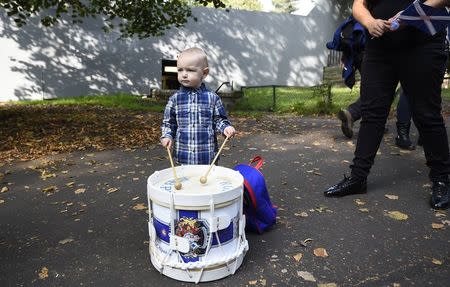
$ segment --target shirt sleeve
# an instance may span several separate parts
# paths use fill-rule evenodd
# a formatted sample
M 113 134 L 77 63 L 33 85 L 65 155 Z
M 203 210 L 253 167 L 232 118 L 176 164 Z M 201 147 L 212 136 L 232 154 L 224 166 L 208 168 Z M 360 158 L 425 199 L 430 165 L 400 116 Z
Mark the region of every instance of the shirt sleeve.
M 175 102 L 176 94 L 174 94 L 174 95 L 170 97 L 167 104 L 165 108 L 163 122 L 161 127 L 162 133 L 161 139 L 162 138 L 167 138 L 174 139 L 177 129 L 177 125 L 175 109 Z
M 216 98 L 214 106 L 214 112 L 213 119 L 216 129 L 216 131 L 221 133 L 223 134 L 225 128 L 231 125 L 231 123 L 228 119 L 226 111 L 221 100 L 219 96 L 215 94 L 215 98 Z

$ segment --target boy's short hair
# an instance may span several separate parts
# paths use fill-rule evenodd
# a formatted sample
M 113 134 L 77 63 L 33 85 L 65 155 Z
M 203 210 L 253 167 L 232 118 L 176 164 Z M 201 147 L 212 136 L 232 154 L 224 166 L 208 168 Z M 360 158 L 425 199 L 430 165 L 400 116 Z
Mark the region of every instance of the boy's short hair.
M 185 55 L 187 54 L 191 56 L 198 57 L 199 60 L 203 63 L 204 67 L 204 68 L 208 67 L 208 62 L 206 53 L 200 48 L 196 47 L 192 47 L 184 50 L 180 53 L 179 57 L 184 54 Z

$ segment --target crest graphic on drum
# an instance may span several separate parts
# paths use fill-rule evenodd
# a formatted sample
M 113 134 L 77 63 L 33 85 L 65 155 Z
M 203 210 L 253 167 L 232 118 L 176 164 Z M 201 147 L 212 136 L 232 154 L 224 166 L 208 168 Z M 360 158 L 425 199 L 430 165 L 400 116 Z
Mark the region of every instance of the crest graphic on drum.
M 208 180 L 205 184 L 200 183 L 200 178 L 207 170 L 209 166 L 203 165 L 187 165 L 176 167 L 176 172 L 182 185 L 181 190 L 176 190 L 174 186 L 175 182 L 171 168 L 155 172 L 149 177 L 147 183 L 147 188 L 149 212 L 149 250 L 152 263 L 162 274 L 181 281 L 194 282 L 203 282 L 215 280 L 234 274 L 241 264 L 248 248 L 248 243 L 245 236 L 245 215 L 243 215 L 243 176 L 238 172 L 224 167 L 214 166 L 210 173 Z

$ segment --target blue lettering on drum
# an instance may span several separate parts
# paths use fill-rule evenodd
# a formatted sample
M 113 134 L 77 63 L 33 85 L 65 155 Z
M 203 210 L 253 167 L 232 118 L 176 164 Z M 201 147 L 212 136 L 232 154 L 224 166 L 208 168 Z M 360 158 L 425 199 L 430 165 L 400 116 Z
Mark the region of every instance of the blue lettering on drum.
M 219 186 L 221 191 L 224 192 L 222 191 L 227 191 L 232 189 L 232 184 L 230 182 L 226 181 L 221 181 L 220 183 L 219 181 Z

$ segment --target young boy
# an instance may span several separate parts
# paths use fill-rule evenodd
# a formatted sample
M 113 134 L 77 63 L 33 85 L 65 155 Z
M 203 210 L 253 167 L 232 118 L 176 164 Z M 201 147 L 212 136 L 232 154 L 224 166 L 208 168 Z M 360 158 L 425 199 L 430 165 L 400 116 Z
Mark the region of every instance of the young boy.
M 173 95 L 169 99 L 165 109 L 162 127 L 162 133 L 161 142 L 162 146 L 171 148 L 174 140 L 175 141 L 174 152 L 174 157 L 179 164 L 199 164 L 210 165 L 218 149 L 216 131 L 220 132 L 226 136 L 233 136 L 236 132 L 229 122 L 223 105 L 219 96 L 206 88 L 203 79 L 208 75 L 209 71 L 207 57 L 203 50 L 196 48 L 190 48 L 181 52 L 177 60 L 178 80 L 182 87 Z

